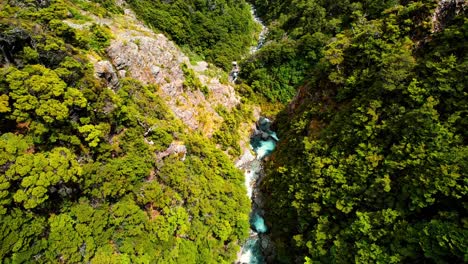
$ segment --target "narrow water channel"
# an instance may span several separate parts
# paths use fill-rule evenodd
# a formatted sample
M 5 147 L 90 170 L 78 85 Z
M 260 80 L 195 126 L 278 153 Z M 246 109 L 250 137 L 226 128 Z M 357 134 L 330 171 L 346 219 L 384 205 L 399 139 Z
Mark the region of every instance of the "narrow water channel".
M 238 259 L 235 264 L 262 264 L 266 262 L 261 249 L 265 247 L 265 243 L 262 243 L 262 237 L 268 230 L 263 217 L 263 212 L 259 205 L 260 197 L 257 192 L 257 184 L 261 181 L 263 170 L 263 162 L 264 158 L 271 154 L 275 148 L 278 141 L 279 140 L 275 132 L 270 129 L 271 122 L 269 119 L 261 117 L 256 124 L 256 129 L 250 139 L 250 146 L 256 156 L 252 156 L 249 152 L 245 154 L 236 165 L 244 171 L 247 194 L 252 202 L 252 209 L 249 220 L 251 229 L 249 238 L 243 246 L 238 255 Z M 256 16 L 254 7 L 252 5 L 251 9 L 254 20 L 261 26 L 261 30 L 257 45 L 251 48 L 251 54 L 255 53 L 264 45 L 268 31 L 268 29 L 263 23 L 260 18 Z
M 258 41 L 256 46 L 251 47 L 250 51 L 252 55 L 253 54 L 255 53 L 264 45 L 268 31 L 268 29 L 264 24 L 262 20 L 256 15 L 255 9 L 252 5 L 251 7 L 251 12 L 254 19 L 256 23 L 257 23 L 261 26 L 261 30 L 260 32 Z
M 237 262 L 239 264 L 261 264 L 265 262 L 262 252 L 262 234 L 266 233 L 268 230 L 264 220 L 262 210 L 259 205 L 259 198 L 257 194 L 257 185 L 262 177 L 263 169 L 262 167 L 263 159 L 272 153 L 276 146 L 277 141 L 279 140 L 275 132 L 270 129 L 271 120 L 261 117 L 257 123 L 256 129 L 250 139 L 250 145 L 256 156 L 246 162 L 240 167 L 244 170 L 245 178 L 245 182 L 248 194 L 252 201 L 252 210 L 250 214 L 250 223 L 251 229 L 249 238 L 243 246 Z

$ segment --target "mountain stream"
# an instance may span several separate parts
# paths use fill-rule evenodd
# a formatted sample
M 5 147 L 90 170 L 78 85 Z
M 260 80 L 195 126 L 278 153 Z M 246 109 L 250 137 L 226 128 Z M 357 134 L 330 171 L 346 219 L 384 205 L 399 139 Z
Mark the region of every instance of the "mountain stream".
M 257 123 L 256 129 L 250 139 L 250 145 L 256 155 L 241 165 L 240 168 L 244 170 L 245 178 L 245 182 L 249 198 L 252 200 L 252 210 L 250 214 L 250 224 L 251 228 L 250 232 L 250 236 L 242 248 L 236 263 L 239 264 L 261 264 L 265 262 L 262 251 L 267 245 L 268 241 L 263 239 L 263 235 L 268 231 L 263 216 L 263 211 L 259 204 L 262 202 L 256 187 L 262 181 L 263 171 L 262 165 L 264 158 L 271 154 L 275 148 L 278 140 L 279 140 L 275 132 L 270 129 L 271 120 L 261 117 Z
M 258 193 L 257 186 L 261 182 L 263 174 L 263 162 L 264 158 L 271 154 L 275 148 L 278 141 L 279 140 L 275 132 L 270 129 L 271 122 L 268 118 L 261 117 L 257 122 L 255 130 L 250 139 L 250 146 L 256 156 L 253 156 L 249 151 L 240 159 L 236 165 L 244 171 L 247 194 L 252 202 L 252 209 L 249 220 L 251 229 L 249 237 L 243 246 L 241 252 L 239 252 L 236 264 L 263 264 L 265 261 L 262 251 L 267 247 L 268 241 L 264 235 L 268 230 L 263 217 L 263 211 L 261 207 L 261 195 Z M 263 23 L 260 18 L 256 16 L 254 7 L 252 7 L 252 15 L 255 21 L 262 26 L 257 45 L 251 48 L 251 54 L 255 53 L 264 45 L 268 29 Z

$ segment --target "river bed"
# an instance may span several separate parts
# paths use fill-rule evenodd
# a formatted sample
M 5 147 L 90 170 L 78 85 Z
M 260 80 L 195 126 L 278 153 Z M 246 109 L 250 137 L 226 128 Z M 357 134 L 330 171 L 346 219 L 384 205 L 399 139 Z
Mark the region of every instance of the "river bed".
M 271 120 L 261 117 L 256 124 L 256 128 L 250 139 L 250 151 L 246 152 L 236 165 L 239 168 L 243 170 L 245 177 L 245 183 L 248 197 L 252 200 L 252 209 L 249 220 L 251 229 L 249 237 L 238 254 L 238 258 L 235 264 L 263 264 L 265 261 L 262 251 L 266 244 L 263 240 L 264 235 L 268 230 L 263 217 L 263 211 L 257 203 L 259 199 L 256 186 L 261 180 L 263 169 L 263 162 L 264 158 L 271 154 L 274 150 L 279 139 L 274 131 L 270 130 Z M 261 30 L 257 44 L 251 48 L 250 53 L 254 54 L 264 45 L 268 31 L 268 29 L 260 18 L 256 15 L 253 5 L 251 8 L 253 19 L 261 26 Z
M 251 228 L 249 238 L 243 246 L 236 263 L 241 264 L 263 264 L 265 261 L 262 252 L 262 248 L 264 244 L 262 240 L 263 236 L 268 230 L 268 229 L 263 218 L 263 212 L 258 203 L 257 185 L 261 179 L 263 171 L 262 165 L 264 158 L 271 154 L 274 150 L 279 139 L 274 131 L 270 130 L 271 121 L 266 118 L 260 118 L 257 124 L 256 129 L 250 139 L 250 144 L 251 150 L 255 153 L 255 157 L 247 154 L 247 158 L 244 158 L 244 163 L 238 165 L 244 172 L 245 178 L 245 182 L 247 189 L 247 194 L 252 201 L 252 209 L 249 220 Z

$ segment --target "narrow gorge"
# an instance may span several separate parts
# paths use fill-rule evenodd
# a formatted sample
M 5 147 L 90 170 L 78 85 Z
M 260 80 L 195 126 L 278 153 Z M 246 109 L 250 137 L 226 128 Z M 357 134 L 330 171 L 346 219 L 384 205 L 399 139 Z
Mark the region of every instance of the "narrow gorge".
M 264 216 L 262 196 L 258 187 L 264 175 L 263 167 L 264 159 L 268 157 L 274 150 L 279 139 L 274 131 L 271 130 L 271 121 L 267 118 L 260 116 L 256 122 L 250 137 L 248 148 L 244 149 L 244 153 L 236 163 L 236 167 L 240 168 L 243 172 L 245 177 L 245 184 L 248 196 L 251 201 L 251 211 L 249 215 L 250 230 L 249 237 L 238 254 L 238 258 L 235 263 L 238 264 L 261 264 L 266 263 L 266 256 L 265 252 L 271 251 L 273 247 L 270 243 L 267 233 L 268 229 L 265 223 Z M 253 56 L 260 50 L 265 43 L 268 29 L 263 23 L 261 19 L 256 15 L 254 6 L 251 6 L 251 12 L 255 22 L 261 26 L 257 44 L 250 49 L 250 55 Z
M 0 263 L 178 264 L 421 263 L 468 263 L 468 90 L 468 4 L 462 0 L 195 0 L 0 0 Z
M 254 157 L 250 152 L 244 154 L 235 165 L 243 170 L 245 177 L 245 183 L 248 195 L 252 202 L 252 210 L 249 215 L 251 228 L 249 238 L 245 243 L 238 257 L 237 264 L 260 264 L 265 263 L 265 252 L 272 249 L 267 233 L 268 229 L 265 223 L 264 216 L 262 195 L 259 191 L 258 186 L 264 176 L 263 165 L 264 159 L 268 157 L 274 150 L 279 140 L 275 132 L 270 129 L 271 122 L 268 118 L 261 117 L 258 121 L 255 129 L 250 139 L 250 144 L 251 150 L 255 153 Z

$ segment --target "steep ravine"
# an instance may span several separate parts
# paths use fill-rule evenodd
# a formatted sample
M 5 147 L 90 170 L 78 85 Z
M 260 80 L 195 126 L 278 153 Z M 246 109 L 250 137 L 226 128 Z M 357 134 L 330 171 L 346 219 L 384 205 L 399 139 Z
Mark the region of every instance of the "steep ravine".
M 268 118 L 261 117 L 258 121 L 255 129 L 250 139 L 250 146 L 255 155 L 254 157 L 251 153 L 246 153 L 236 165 L 244 171 L 246 188 L 247 188 L 248 195 L 252 202 L 252 210 L 250 214 L 250 223 L 251 229 L 249 238 L 244 245 L 236 263 L 241 264 L 258 264 L 265 263 L 265 255 L 270 255 L 266 252 L 272 249 L 267 233 L 268 229 L 263 218 L 264 213 L 263 208 L 263 201 L 262 196 L 257 187 L 261 181 L 263 176 L 263 165 L 264 159 L 270 155 L 274 150 L 279 139 L 274 131 L 270 129 L 271 122 Z
M 146 84 L 155 84 L 159 86 L 159 90 L 173 113 L 191 129 L 209 137 L 224 120 L 215 110 L 219 105 L 229 109 L 240 104 L 240 98 L 235 94 L 233 85 L 220 82 L 220 75 L 213 77 L 213 73 L 219 73 L 219 70 L 213 68 L 204 61 L 192 66 L 189 59 L 175 44 L 162 34 L 157 34 L 138 20 L 132 10 L 125 9 L 125 14 L 111 18 L 100 18 L 86 12 L 96 23 L 110 27 L 114 37 L 106 51 L 107 58 L 103 58 L 97 55 L 90 55 L 89 60 L 94 63 L 96 77 L 105 79 L 109 87 L 115 90 L 119 89 L 119 81 L 123 78 L 130 77 Z M 254 117 L 258 120 L 256 124 L 243 123 L 241 129 L 254 131 L 249 135 L 243 132 L 241 146 L 244 153 L 235 165 L 244 171 L 247 194 L 252 201 L 252 210 L 250 216 L 251 229 L 249 238 L 245 243 L 238 255 L 237 263 L 250 264 L 265 263 L 264 251 L 271 248 L 268 237 L 265 233 L 268 231 L 263 218 L 262 199 L 256 187 L 262 177 L 263 169 L 262 164 L 264 160 L 274 149 L 278 140 L 276 133 L 270 130 L 271 121 L 266 118 L 259 117 L 259 110 L 254 110 Z M 209 95 L 204 94 L 199 90 L 188 90 L 183 88 L 186 77 L 182 68 L 184 64 L 194 71 L 199 81 L 209 89 Z M 251 54 L 255 53 L 263 46 L 268 29 L 254 13 L 252 8 L 253 17 L 262 27 L 259 37 L 257 46 L 251 48 Z M 185 146 L 180 142 L 174 142 L 167 150 L 158 155 L 165 155 L 172 153 L 177 153 L 176 149 L 180 147 L 185 154 Z M 82 29 L 92 24 L 75 24 L 70 21 L 65 21 L 70 27 Z
M 249 142 L 248 148 L 244 148 L 244 153 L 236 163 L 236 167 L 240 168 L 244 172 L 245 178 L 245 183 L 248 195 L 252 202 L 252 210 L 249 216 L 249 220 L 251 229 L 249 237 L 238 254 L 238 258 L 235 264 L 259 264 L 266 263 L 267 259 L 264 257 L 271 253 L 272 247 L 267 234 L 268 229 L 263 218 L 264 213 L 262 195 L 257 187 L 263 178 L 263 165 L 264 159 L 268 157 L 274 150 L 279 140 L 275 132 L 270 129 L 271 122 L 268 118 L 262 117 L 258 117 Z M 252 14 L 255 21 L 260 24 L 262 29 L 260 33 L 257 45 L 251 48 L 251 54 L 256 53 L 264 44 L 268 30 L 259 17 L 256 16 L 254 7 L 252 7 Z

